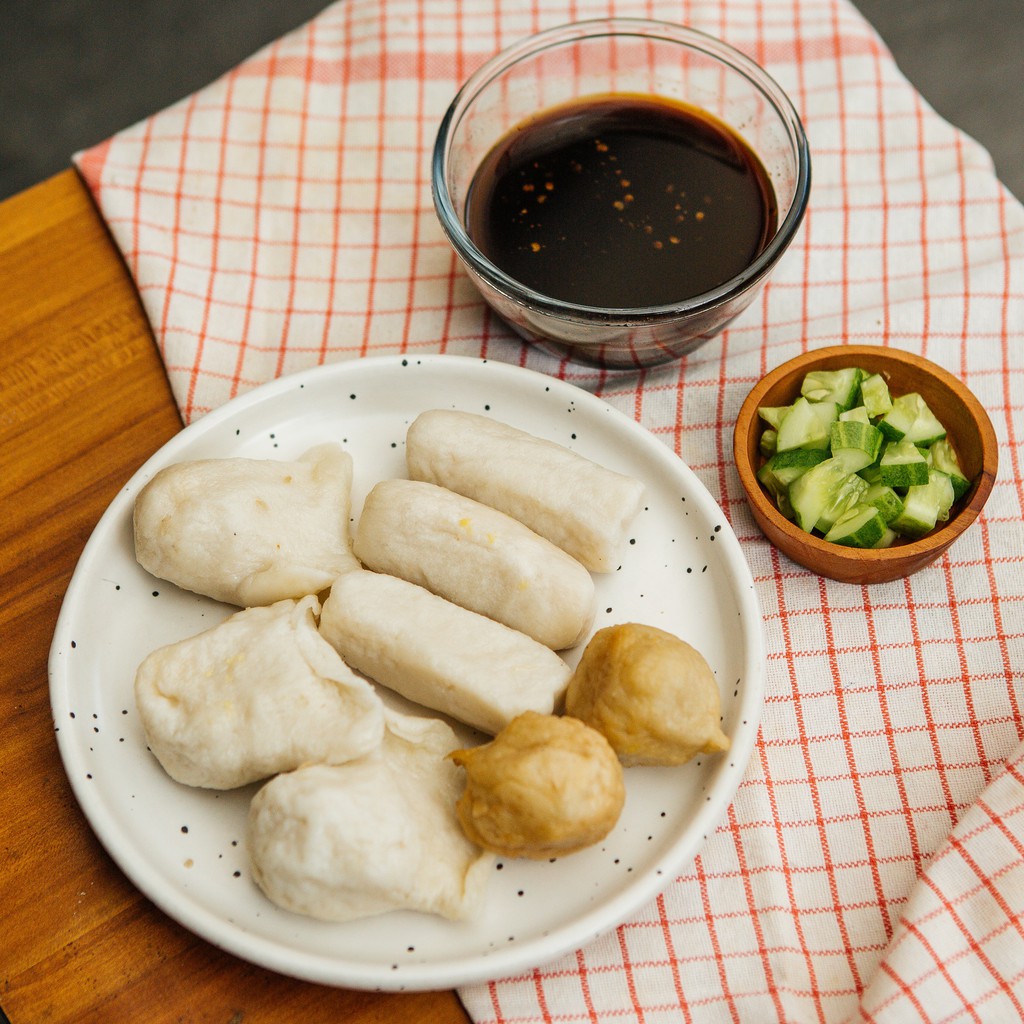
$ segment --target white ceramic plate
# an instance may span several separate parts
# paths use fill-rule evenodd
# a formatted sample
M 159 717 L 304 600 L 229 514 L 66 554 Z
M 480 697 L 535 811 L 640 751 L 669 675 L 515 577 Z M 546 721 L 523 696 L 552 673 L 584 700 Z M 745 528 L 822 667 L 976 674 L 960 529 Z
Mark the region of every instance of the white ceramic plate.
M 237 399 L 180 432 L 146 463 L 112 502 L 83 552 L 63 603 L 50 656 L 51 701 L 63 763 L 79 803 L 102 843 L 133 883 L 169 916 L 214 944 L 256 964 L 314 982 L 379 990 L 448 988 L 508 975 L 543 964 L 616 926 L 671 882 L 719 820 L 737 788 L 754 743 L 763 694 L 763 631 L 752 578 L 726 517 L 696 477 L 665 445 L 607 403 L 557 379 L 502 363 L 451 356 L 367 359 L 324 367 L 278 380 Z M 294 458 L 318 441 L 338 439 L 354 458 L 353 517 L 357 516 L 366 492 L 379 479 L 404 475 L 404 433 L 416 414 L 428 408 L 453 408 L 485 414 L 571 447 L 595 461 L 643 479 L 648 495 L 617 573 L 597 577 L 598 611 L 595 627 L 633 620 L 668 629 L 700 648 L 717 675 L 731 752 L 670 769 L 628 768 L 626 807 L 614 832 L 600 845 L 556 862 L 499 861 L 490 883 L 486 911 L 478 921 L 457 924 L 406 911 L 346 924 L 328 924 L 282 911 L 266 900 L 250 878 L 245 847 L 245 819 L 254 787 L 225 794 L 191 789 L 172 782 L 148 751 L 132 699 L 135 668 L 150 650 L 213 626 L 235 610 L 185 592 L 142 571 L 133 555 L 132 508 L 138 489 L 161 467 L 182 460 L 215 457 Z

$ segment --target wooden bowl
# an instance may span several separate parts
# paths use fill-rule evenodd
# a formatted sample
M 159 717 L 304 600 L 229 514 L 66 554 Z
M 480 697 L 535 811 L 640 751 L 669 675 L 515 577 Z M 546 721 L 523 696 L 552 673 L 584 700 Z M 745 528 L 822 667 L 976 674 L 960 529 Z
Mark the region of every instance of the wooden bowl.
M 839 581 L 863 584 L 885 582 L 905 577 L 934 562 L 974 522 L 989 496 L 995 480 L 998 460 L 997 440 L 990 420 L 977 398 L 952 374 L 922 357 L 886 347 L 846 345 L 815 350 L 802 354 L 771 371 L 753 388 L 741 407 L 734 431 L 734 455 L 741 482 L 755 520 L 767 538 L 792 560 L 818 574 Z M 853 365 L 886 377 L 892 396 L 918 391 L 946 428 L 949 439 L 972 486 L 953 508 L 950 518 L 918 541 L 898 541 L 887 549 L 855 549 L 832 543 L 807 533 L 784 517 L 755 476 L 764 459 L 758 447 L 765 424 L 758 415 L 758 407 L 788 405 L 798 397 L 802 379 L 809 370 L 842 368 Z

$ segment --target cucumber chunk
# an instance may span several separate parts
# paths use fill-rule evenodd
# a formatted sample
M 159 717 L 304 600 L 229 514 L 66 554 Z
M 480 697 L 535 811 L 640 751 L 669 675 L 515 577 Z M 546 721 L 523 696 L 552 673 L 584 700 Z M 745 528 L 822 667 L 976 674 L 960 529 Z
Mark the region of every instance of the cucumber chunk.
M 881 375 L 876 373 L 865 376 L 861 383 L 861 401 L 870 419 L 882 416 L 892 408 L 892 400 L 887 383 Z
M 830 448 L 833 456 L 843 458 L 849 472 L 856 473 L 874 463 L 879 457 L 883 441 L 882 432 L 870 423 L 841 419 L 832 424 L 830 431 Z
M 872 506 L 857 503 L 839 517 L 825 536 L 825 540 L 844 545 L 861 548 L 871 548 L 876 546 L 884 537 L 888 528 L 879 510 Z
M 925 455 L 909 440 L 900 440 L 887 445 L 880 458 L 879 464 L 880 468 L 879 482 L 894 488 L 903 488 L 927 484 L 929 469 Z
M 879 483 L 871 483 L 865 491 L 861 499 L 863 503 L 877 507 L 888 525 L 903 512 L 903 502 L 893 488 Z
M 904 438 L 911 429 L 916 417 L 916 408 L 911 401 L 908 395 L 898 397 L 892 401 L 890 409 L 878 420 L 878 427 L 883 433 L 887 441 L 898 441 Z
M 952 502 L 952 486 L 947 475 L 933 470 L 930 474 L 927 483 L 909 487 L 904 498 L 904 508 L 900 515 L 889 524 L 892 529 L 900 535 L 910 539 L 917 539 L 929 533 L 943 516 L 943 507 L 947 516 Z
M 883 549 L 892 546 L 899 537 L 891 527 L 886 527 L 882 537 L 872 547 L 875 549 Z
M 889 440 L 907 439 L 916 444 L 925 447 L 946 436 L 946 430 L 932 412 L 920 394 L 912 392 L 893 399 L 892 407 L 879 421 L 878 426 Z
M 782 452 L 777 452 L 758 470 L 757 477 L 764 487 L 777 498 L 780 493 L 784 493 L 799 476 L 825 459 L 828 455 L 824 450 L 792 449 Z
M 954 493 L 954 500 L 958 500 L 964 496 L 970 488 L 970 482 L 964 475 L 954 450 L 948 439 L 940 439 L 928 448 L 927 459 L 931 467 L 947 474 L 950 478 Z
M 806 374 L 801 385 L 801 394 L 813 402 L 828 402 L 836 404 L 841 411 L 851 408 L 855 403 L 859 395 L 863 373 L 859 368 L 852 367 L 843 369 L 810 371 Z
M 762 406 L 758 408 L 758 416 L 770 427 L 777 430 L 783 418 L 790 411 L 791 406 Z
M 930 470 L 928 487 L 933 488 L 938 502 L 938 509 L 937 520 L 943 522 L 948 520 L 952 506 L 955 500 L 955 492 L 950 476 L 938 470 Z
M 828 450 L 831 424 L 838 418 L 838 407 L 832 402 L 813 403 L 803 397 L 797 399 L 782 419 L 778 428 L 777 451 L 783 451 L 796 448 Z
M 911 429 L 905 436 L 915 444 L 922 447 L 928 447 L 945 438 L 948 432 L 920 395 L 914 395 L 913 403 L 916 407 L 917 413 Z
M 759 449 L 762 455 L 769 458 L 777 451 L 777 431 L 771 428 L 767 428 L 762 433 L 759 442 Z
M 854 473 L 848 473 L 819 517 L 814 529 L 823 534 L 827 534 L 842 515 L 846 513 L 850 508 L 859 503 L 868 486 L 866 482 Z
M 841 461 L 831 458 L 827 458 L 802 474 L 793 482 L 788 491 L 788 497 L 794 513 L 793 519 L 801 529 L 808 533 L 812 532 L 824 513 L 837 498 L 844 483 L 850 477 Z
M 844 411 L 839 414 L 839 421 L 853 421 L 868 424 L 871 422 L 867 409 L 862 405 L 857 405 L 850 409 Z

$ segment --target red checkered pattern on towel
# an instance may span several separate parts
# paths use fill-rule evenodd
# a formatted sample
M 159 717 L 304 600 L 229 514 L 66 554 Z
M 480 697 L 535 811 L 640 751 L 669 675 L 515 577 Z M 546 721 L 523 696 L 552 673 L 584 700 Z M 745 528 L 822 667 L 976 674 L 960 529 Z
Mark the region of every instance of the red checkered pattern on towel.
M 759 741 L 741 786 L 722 823 L 664 894 L 613 933 L 553 965 L 460 992 L 476 1022 L 943 1021 L 1004 1021 L 1024 1019 L 1024 726 L 1020 690 L 1024 669 L 1024 211 L 996 181 L 986 153 L 939 118 L 903 78 L 876 36 L 846 0 L 344 0 L 196 94 L 76 158 L 138 285 L 186 422 L 272 377 L 326 362 L 399 351 L 483 354 L 566 378 L 634 416 L 690 464 L 722 505 L 742 543 L 757 584 L 768 637 L 767 693 Z M 460 82 L 495 50 L 544 26 L 609 13 L 677 20 L 721 36 L 765 65 L 791 95 L 806 124 L 814 161 L 813 196 L 804 228 L 765 292 L 728 332 L 677 365 L 623 377 L 560 362 L 526 347 L 488 313 L 459 268 L 434 218 L 429 192 L 429 156 L 436 124 Z M 990 412 L 1001 445 L 999 478 L 984 515 L 941 561 L 907 580 L 865 588 L 824 581 L 779 556 L 753 525 L 729 457 L 732 424 L 747 389 L 767 370 L 808 347 L 866 341 L 922 353 L 964 379 Z

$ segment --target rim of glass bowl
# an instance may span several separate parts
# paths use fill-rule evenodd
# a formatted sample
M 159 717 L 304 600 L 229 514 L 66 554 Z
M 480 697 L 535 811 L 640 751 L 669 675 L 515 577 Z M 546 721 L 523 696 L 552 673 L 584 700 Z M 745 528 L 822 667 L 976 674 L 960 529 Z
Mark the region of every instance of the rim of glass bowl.
M 796 235 L 808 204 L 811 171 L 809 146 L 800 117 L 787 94 L 761 66 L 728 44 L 697 29 L 656 20 L 624 18 L 602 18 L 560 25 L 524 38 L 496 54 L 475 71 L 458 90 L 440 124 L 432 156 L 431 183 L 433 200 L 440 223 L 454 249 L 489 285 L 515 301 L 527 303 L 533 309 L 564 318 L 610 323 L 643 319 L 669 319 L 709 309 L 726 302 L 767 274 Z M 552 298 L 517 281 L 488 259 L 471 240 L 452 202 L 445 174 L 450 140 L 472 98 L 500 74 L 523 59 L 565 43 L 611 35 L 632 35 L 682 43 L 726 62 L 751 82 L 782 118 L 796 155 L 796 177 L 793 202 L 769 244 L 746 269 L 717 287 L 677 303 L 636 307 L 600 307 Z

